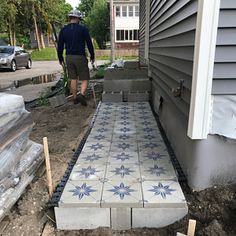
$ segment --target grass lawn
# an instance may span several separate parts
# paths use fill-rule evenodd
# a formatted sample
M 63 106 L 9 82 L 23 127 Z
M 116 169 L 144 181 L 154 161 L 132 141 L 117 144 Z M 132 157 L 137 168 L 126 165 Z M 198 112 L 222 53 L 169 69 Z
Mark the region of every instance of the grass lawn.
M 31 56 L 33 61 L 49 61 L 58 60 L 57 57 L 57 53 L 55 48 L 46 48 L 41 50 L 39 50 L 41 51 L 37 50 L 32 51 Z

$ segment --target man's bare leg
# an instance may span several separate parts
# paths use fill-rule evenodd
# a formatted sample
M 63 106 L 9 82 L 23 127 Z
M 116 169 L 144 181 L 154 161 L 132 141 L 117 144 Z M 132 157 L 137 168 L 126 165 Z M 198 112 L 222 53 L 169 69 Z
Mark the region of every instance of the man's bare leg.
M 81 86 L 80 93 L 84 96 L 88 86 L 88 80 L 83 80 L 81 84 Z
M 73 98 L 74 102 L 76 100 L 77 96 L 77 80 L 73 79 L 72 81 L 71 79 L 71 91 Z

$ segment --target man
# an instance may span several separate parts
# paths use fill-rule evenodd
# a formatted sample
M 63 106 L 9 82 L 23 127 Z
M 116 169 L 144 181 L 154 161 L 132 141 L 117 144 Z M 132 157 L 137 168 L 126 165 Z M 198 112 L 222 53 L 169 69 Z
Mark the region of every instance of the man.
M 90 54 L 91 63 L 93 64 L 95 59 L 94 50 L 90 36 L 87 28 L 79 24 L 82 17 L 81 13 L 77 10 L 73 10 L 68 14 L 70 21 L 70 23 L 62 28 L 59 35 L 58 46 L 58 50 L 57 48 L 58 53 L 59 63 L 64 66 L 64 62 L 63 53 L 65 46 L 66 52 L 66 63 L 67 67 L 68 75 L 71 81 L 71 92 L 73 96 L 74 104 L 78 104 L 79 102 L 84 106 L 88 106 L 85 97 L 85 93 L 88 85 L 88 81 L 90 78 L 89 72 L 88 63 L 85 52 L 85 47 L 86 43 Z M 77 83 L 78 77 L 82 81 L 80 93 L 77 97 Z

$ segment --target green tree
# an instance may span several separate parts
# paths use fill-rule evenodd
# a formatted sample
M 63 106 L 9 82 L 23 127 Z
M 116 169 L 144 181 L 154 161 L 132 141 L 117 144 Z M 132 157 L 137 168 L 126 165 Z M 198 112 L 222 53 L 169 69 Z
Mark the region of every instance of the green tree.
M 72 9 L 71 5 L 66 3 L 66 0 L 0 0 L 0 35 L 2 32 L 5 38 L 6 33 L 8 33 L 9 37 L 8 43 L 12 45 L 21 44 L 30 45 L 30 32 L 35 32 L 36 37 L 39 49 L 44 47 L 44 39 L 43 35 L 47 35 L 50 36 L 50 22 L 58 22 L 63 25 L 67 20 L 67 16 L 68 12 Z
M 91 36 L 96 39 L 100 49 L 105 49 L 106 45 L 106 42 L 109 35 L 109 11 L 108 6 L 106 0 L 95 0 L 92 8 L 85 22 L 87 25 L 90 31 Z
M 95 0 L 81 0 L 80 5 L 79 3 L 78 10 L 79 10 L 86 15 L 84 16 L 87 17 L 91 11 Z

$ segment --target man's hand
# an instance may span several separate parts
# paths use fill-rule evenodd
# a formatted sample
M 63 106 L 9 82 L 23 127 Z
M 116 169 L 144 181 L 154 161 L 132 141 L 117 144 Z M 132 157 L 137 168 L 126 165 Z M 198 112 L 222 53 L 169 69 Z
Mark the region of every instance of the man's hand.
M 95 63 L 95 59 L 94 58 L 90 58 L 92 59 L 90 60 L 92 65 Z
M 65 65 L 64 61 L 59 61 L 60 65 L 64 67 Z

